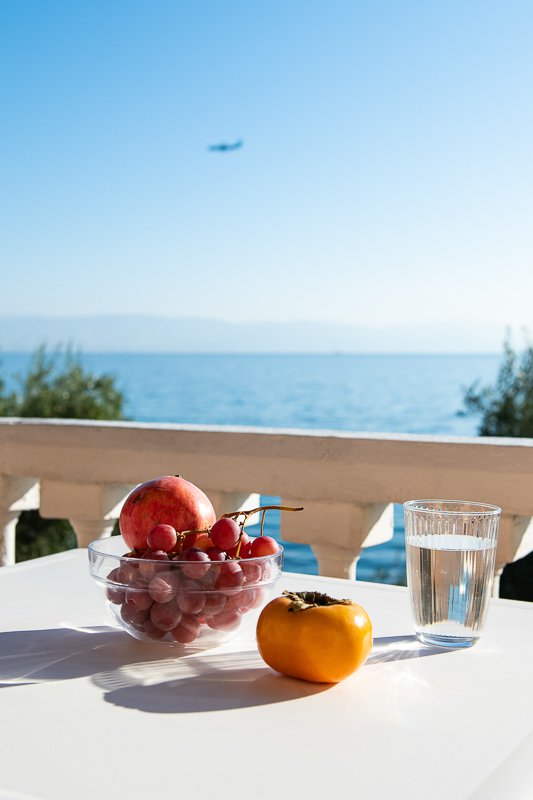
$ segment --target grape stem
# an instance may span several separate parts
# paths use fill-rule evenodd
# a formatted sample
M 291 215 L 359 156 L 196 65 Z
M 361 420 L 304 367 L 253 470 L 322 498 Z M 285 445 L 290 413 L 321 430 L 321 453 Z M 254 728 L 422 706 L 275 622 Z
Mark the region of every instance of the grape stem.
M 241 534 L 239 540 L 239 550 L 240 548 L 240 543 L 248 517 L 262 511 L 260 535 L 263 535 L 264 524 L 266 511 L 271 510 L 288 511 L 292 512 L 303 511 L 304 507 L 294 507 L 275 505 L 266 505 L 257 507 L 252 509 L 230 512 L 223 514 L 221 518 L 230 518 L 236 520 L 241 516 L 244 518 L 240 524 L 241 528 Z M 210 528 L 204 528 L 206 529 L 189 530 L 178 532 L 178 537 L 182 542 L 186 535 L 191 534 L 210 533 Z
M 210 528 L 206 528 L 204 529 L 194 529 L 177 532 L 177 537 L 183 541 L 186 535 L 193 534 L 210 533 Z
M 235 512 L 231 512 L 224 514 L 222 518 L 236 518 L 241 515 L 247 517 L 255 513 L 262 511 L 266 512 L 268 510 L 293 511 L 301 511 L 305 509 L 302 507 L 292 507 L 276 505 L 267 505 L 261 506 L 252 509 Z
M 230 518 L 236 521 L 242 516 L 243 517 L 242 521 L 238 523 L 241 529 L 235 553 L 235 559 L 239 558 L 246 522 L 250 516 L 257 512 L 261 512 L 260 536 L 263 536 L 265 518 L 267 510 L 301 511 L 304 507 L 292 507 L 273 505 L 267 505 L 248 510 L 243 510 L 236 512 L 231 512 L 224 514 L 222 518 Z

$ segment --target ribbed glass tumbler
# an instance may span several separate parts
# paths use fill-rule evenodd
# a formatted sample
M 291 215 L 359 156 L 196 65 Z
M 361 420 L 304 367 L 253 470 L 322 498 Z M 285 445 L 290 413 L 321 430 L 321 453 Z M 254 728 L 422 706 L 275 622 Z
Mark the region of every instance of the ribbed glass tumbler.
M 415 624 L 415 632 L 418 639 L 428 644 L 447 647 L 469 647 L 479 639 L 484 625 L 493 583 L 497 538 L 501 509 L 496 506 L 472 502 L 440 500 L 418 500 L 404 503 L 407 578 Z

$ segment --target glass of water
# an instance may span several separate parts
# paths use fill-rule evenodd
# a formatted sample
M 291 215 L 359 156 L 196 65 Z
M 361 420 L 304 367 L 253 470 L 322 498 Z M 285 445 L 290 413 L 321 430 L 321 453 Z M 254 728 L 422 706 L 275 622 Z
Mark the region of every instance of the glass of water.
M 428 644 L 447 647 L 467 647 L 476 643 L 482 631 L 492 590 L 498 530 L 501 509 L 497 506 L 471 502 L 440 500 L 419 500 L 404 503 L 407 578 L 415 624 L 415 632 L 418 639 Z

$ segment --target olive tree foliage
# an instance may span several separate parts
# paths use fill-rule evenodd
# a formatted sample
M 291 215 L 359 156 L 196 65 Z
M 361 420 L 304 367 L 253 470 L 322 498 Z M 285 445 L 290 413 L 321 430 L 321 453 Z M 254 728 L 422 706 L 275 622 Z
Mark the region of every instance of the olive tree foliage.
M 0 375 L 0 416 L 11 416 L 11 403 L 10 398 L 6 396 L 5 391 L 5 382 Z
M 533 437 L 533 347 L 529 344 L 519 354 L 513 349 L 507 336 L 504 346 L 503 359 L 494 385 L 480 388 L 475 384 L 464 392 L 465 413 L 480 414 L 479 434 L 485 436 L 522 437 Z M 500 578 L 500 597 L 533 602 L 533 552 L 513 563 L 506 565 Z
M 4 382 L 0 382 L 0 415 L 4 416 L 109 420 L 123 419 L 123 394 L 115 385 L 115 378 L 110 375 L 95 375 L 85 369 L 80 354 L 75 352 L 71 347 L 57 348 L 49 353 L 44 345 L 35 352 L 25 375 L 18 376 L 16 389 L 6 395 Z
M 124 395 L 118 388 L 112 375 L 94 375 L 84 367 L 81 356 L 69 346 L 49 351 L 42 345 L 34 353 L 25 374 L 17 376 L 15 388 L 8 392 L 5 381 L 0 377 L 0 416 L 105 420 L 123 420 Z M 77 547 L 73 529 L 67 520 L 43 519 L 37 510 L 22 512 L 17 525 L 16 542 L 16 560 L 21 561 Z
M 465 413 L 480 415 L 479 436 L 525 437 L 533 437 L 533 348 L 530 344 L 519 354 L 511 346 L 508 336 L 504 344 L 503 359 L 494 385 L 481 387 L 476 383 L 465 390 L 464 397 Z

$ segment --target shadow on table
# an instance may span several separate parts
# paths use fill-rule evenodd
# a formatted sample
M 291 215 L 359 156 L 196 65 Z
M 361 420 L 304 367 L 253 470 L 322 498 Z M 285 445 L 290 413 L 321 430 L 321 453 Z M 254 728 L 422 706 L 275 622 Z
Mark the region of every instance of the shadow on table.
M 196 656 L 192 658 L 173 659 L 166 663 L 129 665 L 118 671 L 94 676 L 94 682 L 106 691 L 105 700 L 117 706 L 155 713 L 193 713 L 251 707 L 288 701 L 316 694 L 331 688 L 329 684 L 313 684 L 286 677 L 273 672 L 267 668 L 255 649 L 241 652 L 217 653 L 211 651 L 208 656 Z
M 312 684 L 278 675 L 267 668 L 255 649 L 243 652 L 217 653 L 211 651 L 207 657 L 200 655 L 193 658 L 173 659 L 165 662 L 128 665 L 112 672 L 95 675 L 93 680 L 106 691 L 105 700 L 118 706 L 156 713 L 182 713 L 232 709 L 285 701 L 311 695 L 333 687 L 327 684 Z M 424 645 L 412 635 L 376 638 L 367 665 L 446 653 L 446 649 Z
M 176 652 L 168 647 L 144 644 L 113 627 L 75 628 L 0 632 L 0 688 L 6 689 L 17 686 L 88 677 L 103 691 L 105 700 L 118 706 L 156 713 L 183 713 L 254 706 L 287 701 L 314 694 L 329 689 L 328 685 L 309 684 L 277 675 L 267 668 L 255 649 L 239 652 L 199 654 L 176 657 Z
M 18 685 L 78 678 L 92 675 L 104 669 L 118 668 L 129 660 L 137 660 L 147 652 L 143 645 L 117 629 L 105 626 L 75 629 L 68 627 L 62 628 L 0 632 L 0 689 Z M 153 654 L 155 661 L 168 656 L 168 651 L 158 647 Z
M 374 639 L 373 647 L 371 653 L 366 662 L 366 665 L 370 665 L 384 662 L 418 658 L 435 655 L 439 655 L 463 648 L 429 646 L 421 642 L 413 635 L 403 635 L 405 636 L 379 637 Z
M 115 628 L 101 626 L 92 628 L 65 628 L 3 632 L 0 636 L 0 689 L 28 684 L 89 677 L 104 693 L 105 701 L 118 706 L 156 713 L 184 713 L 241 708 L 288 701 L 316 694 L 331 688 L 329 684 L 312 684 L 278 675 L 266 667 L 255 648 L 236 652 L 212 651 L 178 657 L 175 651 L 156 644 L 147 646 Z M 377 637 L 366 665 L 443 654 L 445 649 L 424 645 L 413 636 Z

